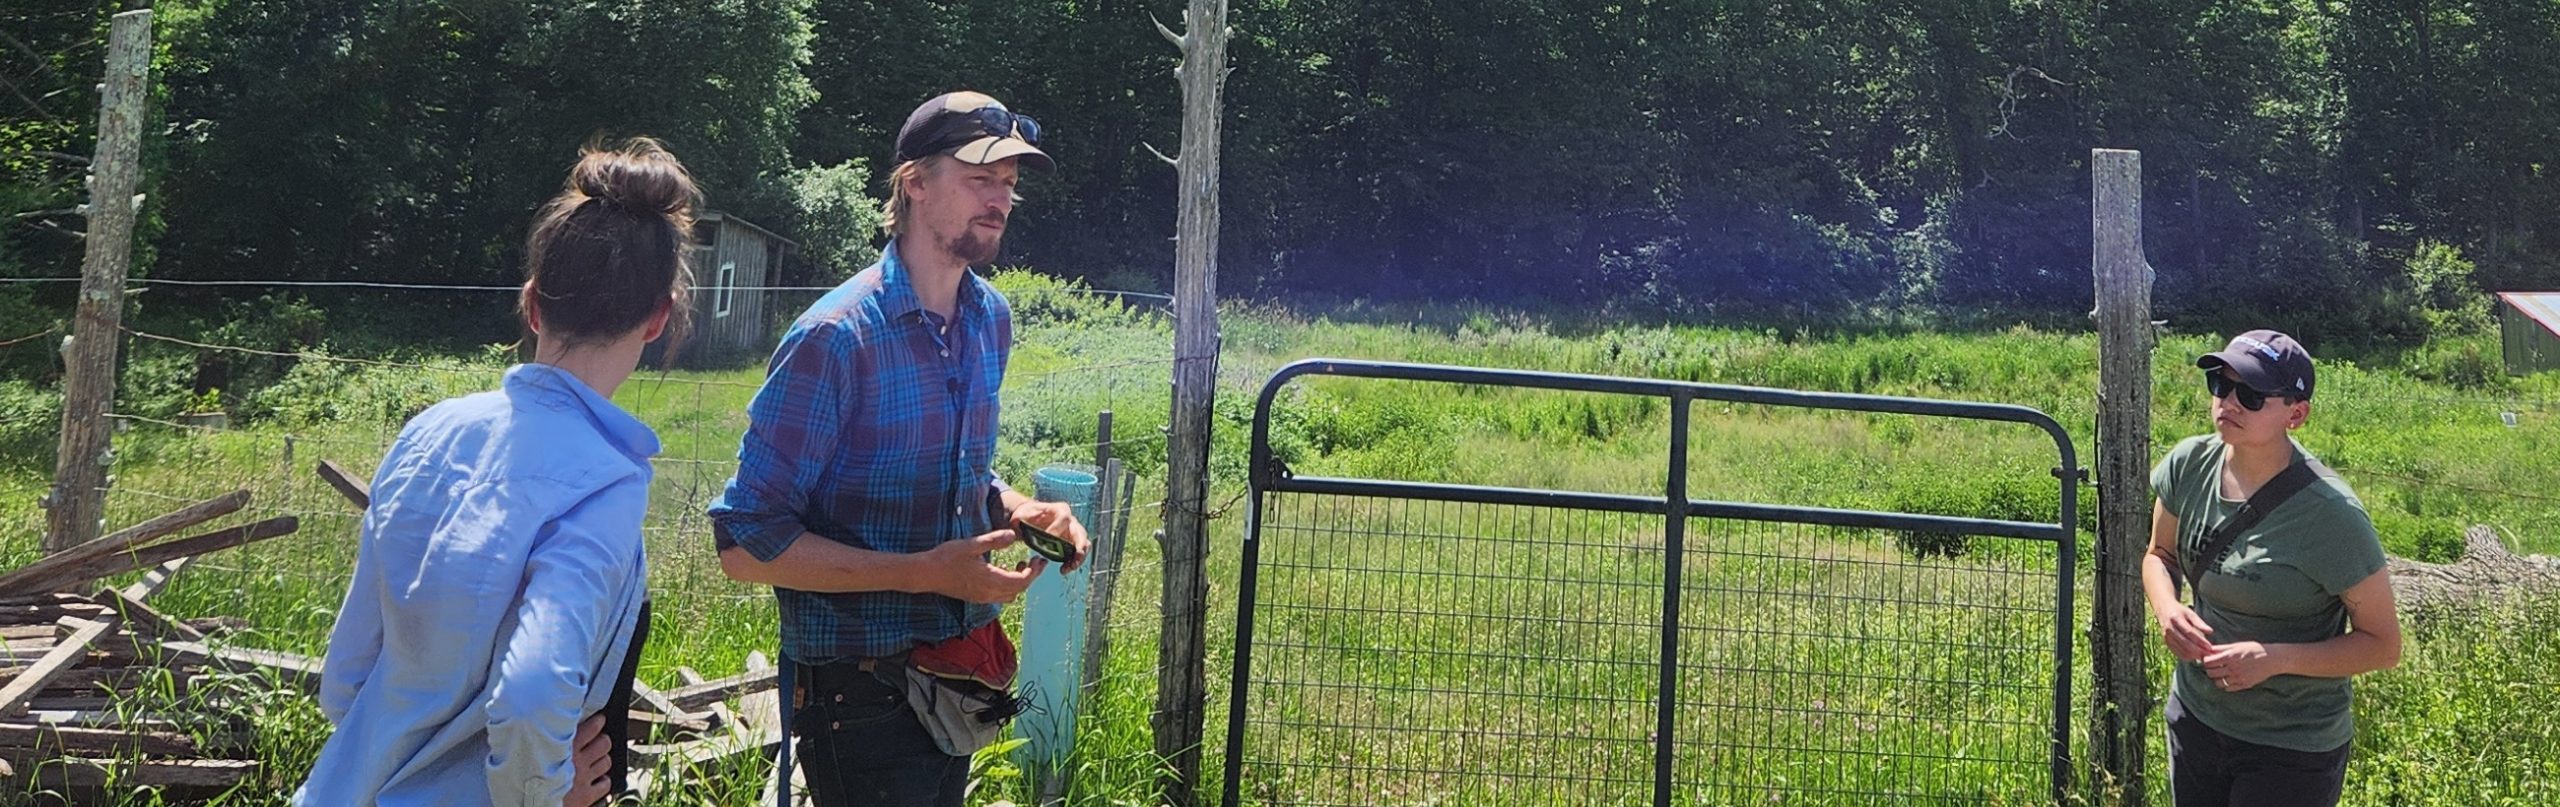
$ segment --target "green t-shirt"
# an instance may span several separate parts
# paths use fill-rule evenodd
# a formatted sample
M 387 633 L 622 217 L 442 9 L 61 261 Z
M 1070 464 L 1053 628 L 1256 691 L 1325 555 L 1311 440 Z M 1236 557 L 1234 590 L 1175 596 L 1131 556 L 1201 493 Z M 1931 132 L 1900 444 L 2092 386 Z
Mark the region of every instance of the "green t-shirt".
M 2210 642 L 2313 643 L 2345 634 L 2348 619 L 2340 594 L 2384 567 L 2386 558 L 2362 504 L 2341 480 L 2321 479 L 2304 488 L 2236 539 L 2222 563 L 2207 572 L 2193 595 L 2195 610 L 2211 629 Z M 2181 661 L 2174 672 L 2173 693 L 2197 719 L 2226 735 L 2249 742 L 2308 752 L 2325 752 L 2342 746 L 2353 738 L 2350 679 L 2280 675 L 2243 692 L 2226 692 L 2215 686 L 2199 664 Z M 2167 510 L 2178 518 L 2181 562 L 2192 568 L 2208 531 L 2232 515 L 2243 502 L 2223 497 L 2219 482 L 2229 448 L 2217 435 L 2205 435 L 2182 440 L 2152 471 L 2152 488 Z

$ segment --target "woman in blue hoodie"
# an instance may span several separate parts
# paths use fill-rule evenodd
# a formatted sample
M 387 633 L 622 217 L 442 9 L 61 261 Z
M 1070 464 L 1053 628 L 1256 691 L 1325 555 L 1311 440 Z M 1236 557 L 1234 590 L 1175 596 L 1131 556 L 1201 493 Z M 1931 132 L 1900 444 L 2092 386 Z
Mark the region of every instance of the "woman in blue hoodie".
M 646 631 L 646 561 L 641 529 L 658 441 L 653 432 L 608 399 L 637 367 L 643 347 L 682 321 L 687 286 L 683 259 L 698 191 L 683 166 L 655 142 L 641 138 L 616 149 L 584 151 L 562 191 L 540 211 L 529 237 L 520 312 L 536 336 L 535 361 L 507 369 L 500 389 L 444 401 L 409 421 L 374 475 L 350 590 L 332 633 L 318 700 L 335 729 L 294 802 L 304 805 L 465 805 L 586 807 L 621 789 L 603 710 L 626 683 Z

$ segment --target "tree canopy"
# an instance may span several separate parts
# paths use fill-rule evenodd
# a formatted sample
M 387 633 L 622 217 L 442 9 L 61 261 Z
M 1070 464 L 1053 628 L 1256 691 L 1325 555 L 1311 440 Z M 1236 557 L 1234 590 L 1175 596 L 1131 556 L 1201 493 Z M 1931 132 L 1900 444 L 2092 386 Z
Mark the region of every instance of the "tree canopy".
M 2315 336 L 2413 341 L 2485 290 L 2560 287 L 2559 178 L 2560 0 L 2148 0 L 2098 4 L 2005 0 L 1237 1 L 1224 166 L 1222 288 L 1238 294 L 1489 300 L 1667 317 L 1837 317 L 1921 309 L 2074 316 L 2089 300 L 2088 154 L 2096 146 L 2144 152 L 2146 239 L 2163 311 L 2201 326 L 2273 323 Z M 841 277 L 869 253 L 853 192 L 881 196 L 894 129 L 920 100 L 950 88 L 980 88 L 1042 121 L 1058 170 L 1029 177 L 1004 260 L 1123 289 L 1168 284 L 1174 174 L 1147 149 L 1178 149 L 1176 58 L 1148 21 L 1180 4 L 1126 0 L 528 2 L 524 0 L 163 0 L 144 272 L 165 277 L 511 282 L 525 223 L 579 145 L 598 135 L 660 136 L 698 173 L 713 205 L 813 241 L 802 279 Z M 87 153 L 104 22 L 117 3 L 32 0 L 0 9 L 0 199 L 11 216 L 75 204 L 79 166 L 54 155 Z M 39 215 L 0 221 L 0 274 L 68 275 L 78 263 L 77 217 Z

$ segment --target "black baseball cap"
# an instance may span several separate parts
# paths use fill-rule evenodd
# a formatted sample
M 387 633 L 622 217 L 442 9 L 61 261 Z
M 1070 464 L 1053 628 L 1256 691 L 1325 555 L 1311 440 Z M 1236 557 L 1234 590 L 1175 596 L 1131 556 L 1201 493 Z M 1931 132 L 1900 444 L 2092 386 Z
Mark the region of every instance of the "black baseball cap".
M 2196 359 L 2196 366 L 2209 370 L 2227 367 L 2242 383 L 2262 394 L 2309 400 L 2315 387 L 2313 360 L 2304 348 L 2290 336 L 2274 330 L 2261 329 L 2249 331 L 2233 338 L 2224 350 L 2206 354 Z
M 1028 116 L 1013 113 L 993 97 L 973 91 L 957 91 L 935 97 L 913 111 L 899 131 L 895 146 L 894 160 L 900 164 L 944 152 L 965 163 L 983 165 L 1018 157 L 1023 165 L 1045 169 L 1053 168 L 1053 160 L 1035 145 L 1040 139 L 1039 124 Z

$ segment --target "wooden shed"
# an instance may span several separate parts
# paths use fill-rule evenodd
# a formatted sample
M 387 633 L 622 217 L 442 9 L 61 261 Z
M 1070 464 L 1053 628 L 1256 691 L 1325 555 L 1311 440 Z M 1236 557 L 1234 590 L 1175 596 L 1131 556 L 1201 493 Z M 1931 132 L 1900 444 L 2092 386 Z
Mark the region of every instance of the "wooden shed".
M 2498 294 L 2500 301 L 2499 313 L 2505 366 L 2510 375 L 2526 375 L 2560 369 L 2560 292 L 2503 292 Z
M 691 267 L 694 285 L 691 333 L 678 356 L 678 363 L 687 366 L 722 366 L 762 359 L 771 351 L 778 336 L 771 310 L 776 295 L 766 289 L 777 284 L 785 257 L 797 244 L 743 219 L 714 210 L 697 217 Z

